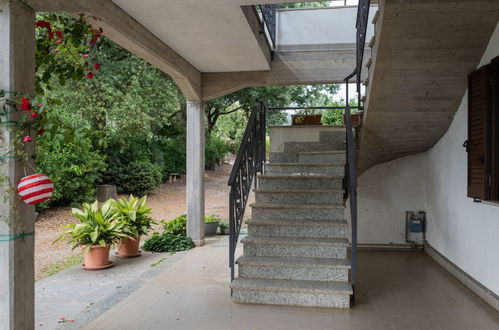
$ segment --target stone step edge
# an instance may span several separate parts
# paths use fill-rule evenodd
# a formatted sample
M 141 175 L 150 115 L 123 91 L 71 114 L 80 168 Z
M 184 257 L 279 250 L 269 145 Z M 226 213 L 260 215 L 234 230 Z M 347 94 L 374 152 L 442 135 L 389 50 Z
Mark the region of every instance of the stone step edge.
M 320 246 L 343 247 L 348 247 L 350 242 L 345 238 L 313 238 L 291 237 L 280 237 L 260 236 L 256 237 L 249 235 L 241 239 L 241 243 L 245 244 L 268 245 L 275 245 L 298 246 Z
M 270 179 L 342 179 L 345 177 L 343 176 L 337 176 L 317 175 L 301 175 L 303 174 L 297 175 L 284 175 L 264 174 L 257 174 L 257 178 Z
M 308 155 L 313 154 L 311 155 L 320 154 L 346 154 L 346 151 L 342 151 L 340 150 L 338 151 L 318 151 L 300 152 L 296 152 L 296 154 L 301 155 Z
M 252 190 L 256 193 L 344 193 L 344 189 L 274 189 L 276 190 L 268 189 L 257 188 Z
M 346 225 L 349 223 L 345 220 L 341 220 L 309 219 L 299 219 L 295 220 L 283 219 L 251 219 L 244 222 L 247 224 L 263 225 L 274 226 L 339 226 Z
M 298 163 L 300 162 L 294 163 L 279 163 L 275 162 L 273 163 L 266 163 L 265 165 L 266 167 L 271 166 L 308 166 L 312 167 L 319 166 L 332 166 L 330 167 L 339 166 L 343 166 L 343 165 L 335 163 L 330 163 L 332 162 L 326 163 Z
M 289 292 L 304 293 L 342 294 L 346 294 L 350 295 L 354 293 L 350 282 L 320 281 L 291 280 L 263 279 L 248 279 L 238 278 L 232 281 L 231 286 L 232 289 L 254 290 L 263 291 Z
M 253 208 L 263 208 L 280 209 L 284 208 L 301 209 L 344 209 L 346 206 L 343 204 L 313 204 L 309 203 L 305 204 L 298 204 L 276 203 L 268 203 L 256 202 L 248 205 Z
M 290 267 L 313 268 L 350 269 L 351 269 L 350 259 L 319 258 L 309 258 L 287 257 L 263 257 L 241 256 L 236 260 L 236 264 L 241 265 L 250 266 L 273 267 Z

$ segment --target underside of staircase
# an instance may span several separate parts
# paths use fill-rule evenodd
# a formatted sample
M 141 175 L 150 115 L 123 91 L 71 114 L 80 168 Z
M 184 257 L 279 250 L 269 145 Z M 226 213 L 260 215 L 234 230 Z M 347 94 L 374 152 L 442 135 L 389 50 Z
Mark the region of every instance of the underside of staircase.
M 244 244 L 243 255 L 237 260 L 238 276 L 232 283 L 232 297 L 235 302 L 265 304 L 316 307 L 349 308 L 352 289 L 349 279 L 350 263 L 347 253 L 348 244 L 343 185 L 345 162 L 345 128 L 338 128 L 319 132 L 319 141 L 305 142 L 294 142 L 291 137 L 284 145 L 284 151 L 270 153 L 270 162 L 266 164 L 264 174 L 257 177 L 258 187 L 255 191 L 255 202 L 252 206 L 252 219 L 247 221 L 248 235 L 240 241 Z

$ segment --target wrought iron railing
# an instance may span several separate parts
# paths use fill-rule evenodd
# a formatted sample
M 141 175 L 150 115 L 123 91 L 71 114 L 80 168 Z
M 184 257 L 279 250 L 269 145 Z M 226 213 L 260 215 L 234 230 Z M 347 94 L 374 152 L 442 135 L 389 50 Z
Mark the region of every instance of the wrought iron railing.
M 228 183 L 230 187 L 229 202 L 229 231 L 230 235 L 229 240 L 229 260 L 231 271 L 231 280 L 234 280 L 235 264 L 235 252 L 237 245 L 246 207 L 253 181 L 257 186 L 257 181 L 255 177 L 258 172 L 262 173 L 266 157 L 266 107 L 262 102 L 258 107 L 254 108 L 248 122 Z
M 259 5 L 260 10 L 262 15 L 261 26 L 261 33 L 265 34 L 267 30 L 273 50 L 276 46 L 276 32 L 277 26 L 276 22 L 277 10 L 277 5 L 273 4 L 269 4 L 267 5 Z
M 357 275 L 357 175 L 356 152 L 352 126 L 351 111 L 351 107 L 349 103 L 349 83 L 351 78 L 356 77 L 357 89 L 357 93 L 359 108 L 363 110 L 361 95 L 361 81 L 362 67 L 364 55 L 370 5 L 370 0 L 359 0 L 356 25 L 356 65 L 354 71 L 344 79 L 346 86 L 346 103 L 345 114 L 346 136 L 346 157 L 347 161 L 345 175 L 345 183 L 346 194 L 349 198 L 350 203 L 351 225 L 351 282 L 353 289 L 352 299 L 355 300 L 355 290 Z

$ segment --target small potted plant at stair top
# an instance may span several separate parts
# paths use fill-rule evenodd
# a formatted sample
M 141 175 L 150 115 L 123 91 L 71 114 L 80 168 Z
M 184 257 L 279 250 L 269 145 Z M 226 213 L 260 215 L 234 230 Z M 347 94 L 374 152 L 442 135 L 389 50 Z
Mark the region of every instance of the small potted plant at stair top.
M 209 216 L 206 216 L 204 220 L 205 226 L 205 235 L 209 236 L 214 235 L 216 235 L 218 228 L 220 220 L 220 217 L 217 215 L 213 215 Z
M 147 200 L 147 196 L 143 196 L 141 199 L 132 195 L 127 199 L 124 197 L 114 202 L 114 210 L 118 219 L 124 223 L 123 230 L 130 238 L 126 238 L 118 243 L 118 251 L 116 255 L 121 258 L 130 258 L 140 256 L 140 237 L 147 234 L 151 227 L 155 222 L 149 215 L 152 210 L 146 207 Z
M 292 125 L 322 125 L 322 114 L 317 110 L 316 109 L 304 108 L 303 110 L 299 111 L 296 115 L 292 115 Z
M 66 230 L 53 242 L 61 241 L 68 239 L 69 243 L 73 244 L 72 248 L 81 247 L 83 251 L 84 261 L 83 268 L 87 270 L 100 270 L 112 267 L 113 263 L 109 261 L 109 253 L 111 245 L 129 237 L 123 232 L 124 223 L 116 218 L 113 208 L 114 200 L 108 200 L 100 206 L 97 201 L 91 204 L 85 203 L 82 205 L 82 209 L 72 208 L 72 214 L 81 222 L 77 224 L 69 224 L 65 226 Z
M 229 233 L 229 223 L 226 221 L 222 221 L 219 223 L 220 233 L 222 235 L 228 235 Z

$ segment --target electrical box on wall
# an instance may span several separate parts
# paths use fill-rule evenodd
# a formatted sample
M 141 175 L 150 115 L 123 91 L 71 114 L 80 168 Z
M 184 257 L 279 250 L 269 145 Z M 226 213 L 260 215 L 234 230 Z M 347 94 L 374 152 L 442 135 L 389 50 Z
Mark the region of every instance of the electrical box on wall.
M 412 244 L 421 245 L 425 242 L 426 224 L 426 211 L 420 211 L 416 212 L 412 211 L 406 211 L 406 242 Z

